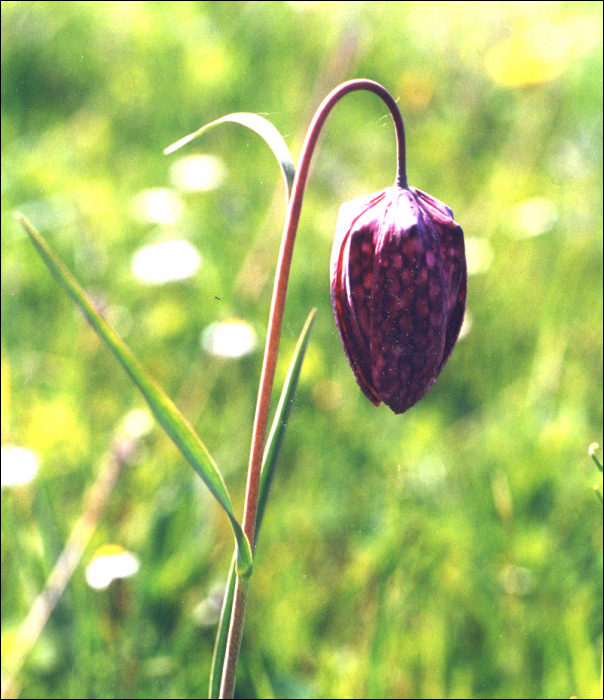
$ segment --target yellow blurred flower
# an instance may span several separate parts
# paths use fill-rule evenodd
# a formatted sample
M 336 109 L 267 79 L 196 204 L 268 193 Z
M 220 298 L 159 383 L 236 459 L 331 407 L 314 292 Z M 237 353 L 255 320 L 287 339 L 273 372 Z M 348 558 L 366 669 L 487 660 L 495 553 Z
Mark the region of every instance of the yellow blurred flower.
M 515 87 L 543 83 L 553 80 L 563 73 L 572 60 L 586 54 L 597 40 L 597 29 L 588 17 L 574 17 L 562 22 L 542 22 L 526 31 L 509 37 L 495 45 L 487 52 L 485 60 L 487 71 L 493 80 L 503 86 Z
M 434 81 L 429 75 L 421 73 L 406 73 L 402 77 L 399 83 L 399 91 L 402 96 L 403 102 L 405 109 L 414 111 L 424 109 L 432 102 L 435 92 L 435 85 Z
M 60 398 L 47 402 L 37 402 L 32 405 L 28 413 L 27 422 L 23 429 L 23 439 L 41 454 L 46 454 L 61 446 L 67 446 L 71 454 L 76 455 L 86 454 L 90 437 L 85 426 L 72 402 Z M 60 470 L 65 466 L 61 464 L 54 464 L 53 468 Z

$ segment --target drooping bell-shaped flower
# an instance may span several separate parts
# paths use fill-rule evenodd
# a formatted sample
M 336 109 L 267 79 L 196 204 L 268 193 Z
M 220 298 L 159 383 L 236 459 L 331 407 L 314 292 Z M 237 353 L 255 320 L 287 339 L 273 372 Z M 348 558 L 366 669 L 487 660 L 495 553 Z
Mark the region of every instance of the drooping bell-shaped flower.
M 340 209 L 331 259 L 331 296 L 337 326 L 348 359 L 360 387 L 371 402 L 378 406 L 383 400 L 396 414 L 403 413 L 423 397 L 435 382 L 453 350 L 462 324 L 465 309 L 467 276 L 462 228 L 454 221 L 452 212 L 445 204 L 416 189 L 396 185 L 380 192 L 345 203 Z

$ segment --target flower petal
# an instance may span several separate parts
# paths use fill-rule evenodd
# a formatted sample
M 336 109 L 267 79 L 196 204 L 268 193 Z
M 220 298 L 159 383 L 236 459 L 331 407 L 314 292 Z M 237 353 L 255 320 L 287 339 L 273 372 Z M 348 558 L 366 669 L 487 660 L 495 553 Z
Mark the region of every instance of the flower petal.
M 346 248 L 342 248 L 335 278 L 332 282 L 332 303 L 336 323 L 344 350 L 357 382 L 369 400 L 375 405 L 380 405 L 381 401 L 371 382 L 371 371 L 370 356 L 367 345 L 364 340 L 358 324 L 357 318 L 351 305 L 351 299 L 347 291 L 346 273 L 343 261 Z
M 375 224 L 373 209 L 385 195 L 381 193 L 357 199 L 342 206 L 339 213 L 331 261 L 331 287 L 332 303 L 336 323 L 345 352 L 358 384 L 365 394 L 374 405 L 379 405 L 381 401 L 371 382 L 371 362 L 369 348 L 370 322 L 369 317 L 369 301 L 371 278 L 373 267 L 373 231 Z M 371 209 L 371 217 L 363 216 Z
M 450 356 L 457 340 L 463 321 L 466 299 L 467 275 L 463 232 L 460 226 L 454 221 L 451 209 L 438 200 L 412 187 L 414 192 L 419 199 L 419 203 L 430 217 L 440 240 L 447 286 L 446 294 L 447 300 L 447 328 L 443 358 L 438 371 L 439 374 Z
M 409 190 L 397 190 L 382 224 L 375 252 L 374 271 L 371 295 L 371 362 L 373 383 L 381 399 L 396 413 L 402 413 L 424 396 L 436 379 L 444 350 L 446 327 L 446 297 L 444 265 L 439 239 L 432 221 L 421 208 Z

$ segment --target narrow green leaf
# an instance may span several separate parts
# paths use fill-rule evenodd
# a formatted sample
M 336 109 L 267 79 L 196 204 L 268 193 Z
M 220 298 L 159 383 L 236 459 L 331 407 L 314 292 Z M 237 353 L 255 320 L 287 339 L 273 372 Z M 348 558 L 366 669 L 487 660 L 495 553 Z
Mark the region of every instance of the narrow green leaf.
M 257 544 L 258 538 L 278 460 L 279 455 L 298 383 L 303 360 L 305 355 L 317 309 L 313 309 L 308 316 L 296 346 L 281 394 L 264 452 L 260 484 L 255 543 Z M 232 562 L 227 582 L 215 645 L 210 678 L 209 699 L 219 698 L 220 688 L 232 609 L 234 591 L 236 580 L 236 573 Z
M 312 309 L 308 316 L 297 343 L 288 371 L 265 448 L 259 488 L 259 499 L 257 515 L 256 532 L 260 530 L 264 516 L 274 476 L 279 455 L 298 383 L 303 361 L 308 345 L 312 328 L 316 314 L 316 309 Z
M 279 164 L 284 177 L 286 189 L 286 201 L 289 200 L 295 174 L 295 167 L 288 146 L 277 128 L 270 121 L 259 115 L 245 112 L 230 114 L 205 125 L 193 133 L 179 140 L 164 150 L 166 155 L 174 152 L 206 131 L 219 124 L 229 122 L 238 123 L 254 131 L 264 139 L 271 149 Z
M 80 308 L 92 327 L 111 350 L 140 390 L 160 424 L 206 484 L 226 513 L 231 523 L 237 544 L 237 567 L 239 575 L 246 575 L 251 571 L 252 557 L 249 541 L 235 518 L 229 494 L 221 474 L 207 449 L 188 422 L 180 413 L 172 401 L 145 371 L 129 348 L 99 313 L 85 291 L 35 228 L 23 215 L 17 214 L 16 218 L 22 226 L 50 271 Z

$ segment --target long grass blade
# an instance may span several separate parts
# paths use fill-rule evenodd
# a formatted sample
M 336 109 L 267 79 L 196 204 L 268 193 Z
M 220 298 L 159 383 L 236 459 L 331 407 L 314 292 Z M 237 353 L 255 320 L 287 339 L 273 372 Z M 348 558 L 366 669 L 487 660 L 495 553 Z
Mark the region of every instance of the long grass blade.
M 284 176 L 286 191 L 286 200 L 289 200 L 295 174 L 295 166 L 287 144 L 278 130 L 272 123 L 260 115 L 245 112 L 229 114 L 203 126 L 195 132 L 184 137 L 165 149 L 164 153 L 169 154 L 179 149 L 206 131 L 221 123 L 231 122 L 240 124 L 254 131 L 264 139 L 271 149 L 277 160 Z
M 260 483 L 255 545 L 257 545 L 258 538 L 277 464 L 279 455 L 298 383 L 302 365 L 308 344 L 317 309 L 313 309 L 308 316 L 296 346 L 288 371 L 265 448 Z M 217 634 L 210 677 L 209 699 L 219 698 L 220 688 L 230 621 L 236 580 L 236 572 L 232 562 L 229 572 Z
M 235 536 L 237 547 L 237 570 L 240 575 L 246 575 L 251 571 L 252 557 L 249 542 L 234 514 L 231 500 L 222 476 L 206 447 L 172 401 L 145 371 L 132 352 L 103 317 L 99 313 L 85 291 L 35 228 L 23 215 L 17 214 L 17 218 L 50 271 L 80 308 L 92 327 L 113 353 L 140 390 L 156 418 L 187 460 L 203 480 L 222 507 L 229 518 Z

